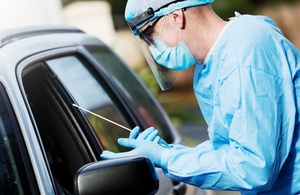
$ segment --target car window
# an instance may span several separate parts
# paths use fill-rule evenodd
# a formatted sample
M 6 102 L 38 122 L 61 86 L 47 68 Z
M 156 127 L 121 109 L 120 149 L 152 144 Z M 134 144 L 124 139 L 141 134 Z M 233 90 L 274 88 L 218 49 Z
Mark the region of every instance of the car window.
M 130 103 L 131 109 L 143 124 L 143 128 L 153 126 L 159 130 L 159 135 L 165 140 L 169 143 L 174 143 L 174 137 L 172 129 L 173 127 L 168 117 L 151 93 L 146 86 L 143 86 L 141 82 L 137 82 L 139 81 L 139 77 L 112 52 L 108 48 L 92 47 L 87 47 L 88 50 L 101 66 L 104 71 L 110 76 L 112 80 L 126 96 Z
M 124 126 L 128 126 L 119 109 L 109 95 L 110 90 L 103 87 L 103 85 L 97 76 L 89 69 L 87 65 L 76 56 L 68 56 L 46 61 L 48 65 L 54 72 L 66 88 L 79 106 Z M 82 110 L 88 120 L 100 142 L 103 144 L 104 148 L 116 152 L 125 150 L 117 142 L 118 137 L 128 137 L 129 133 L 125 130 L 94 115 Z
M 33 122 L 36 123 L 37 129 L 42 141 L 42 145 L 45 151 L 45 159 L 48 163 L 52 174 L 54 183 L 57 191 L 62 190 L 65 194 L 73 193 L 73 179 L 78 169 L 86 164 L 100 159 L 101 148 L 117 152 L 128 150 L 117 143 L 117 139 L 121 137 L 128 137 L 129 132 L 115 125 L 94 116 L 84 111 L 72 106 L 73 102 L 80 106 L 126 127 L 132 127 L 132 118 L 128 114 L 128 110 L 124 109 L 123 105 L 120 101 L 120 97 L 116 97 L 116 93 L 112 91 L 111 87 L 107 81 L 84 56 L 77 53 L 71 54 L 68 53 L 64 56 L 61 54 L 48 60 L 35 61 L 35 63 L 25 66 L 22 72 L 22 79 L 25 93 L 24 97 L 27 98 L 33 115 Z
M 13 111 L 10 104 L 6 93 L 2 84 L 0 84 L 0 194 L 20 195 L 23 194 L 33 194 L 33 188 L 36 182 L 28 175 L 32 174 L 32 170 L 31 166 L 28 162 L 28 157 L 27 153 L 24 148 L 24 143 L 20 135 L 20 130 L 15 118 Z

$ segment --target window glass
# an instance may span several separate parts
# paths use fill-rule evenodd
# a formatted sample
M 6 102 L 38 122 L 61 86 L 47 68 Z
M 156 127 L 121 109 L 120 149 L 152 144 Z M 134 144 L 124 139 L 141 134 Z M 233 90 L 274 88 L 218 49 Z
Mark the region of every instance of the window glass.
M 48 65 L 58 77 L 58 78 L 67 89 L 71 95 L 77 103 L 77 105 L 108 119 L 120 124 L 124 126 L 128 126 L 128 125 L 122 116 L 120 112 L 111 99 L 104 87 L 100 84 L 99 79 L 95 77 L 92 73 L 82 62 L 78 57 L 74 56 L 68 56 L 47 61 Z M 117 144 L 117 139 L 120 137 L 128 137 L 129 132 L 119 127 L 93 115 L 86 111 L 82 110 L 84 113 L 98 138 L 106 149 L 116 152 L 126 150 Z
M 4 92 L 4 88 L 0 83 L 0 194 L 8 194 L 12 195 L 23 194 L 32 194 L 31 190 L 26 172 L 27 171 L 31 170 L 31 167 L 25 167 L 24 163 L 26 162 L 22 159 L 22 155 L 20 149 L 22 144 L 20 139 L 18 139 L 17 134 L 19 131 L 18 125 L 17 125 L 7 97 Z

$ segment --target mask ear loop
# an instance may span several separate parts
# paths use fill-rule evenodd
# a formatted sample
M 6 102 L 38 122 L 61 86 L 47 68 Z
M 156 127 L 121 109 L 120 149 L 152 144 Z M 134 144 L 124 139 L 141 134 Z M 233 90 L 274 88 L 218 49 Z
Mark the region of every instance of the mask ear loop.
M 163 30 L 165 24 L 166 18 L 166 14 L 164 17 L 163 23 L 160 30 L 159 35 L 160 36 Z
M 179 45 L 182 40 L 182 29 L 180 29 L 179 36 Z
M 179 42 L 179 44 L 182 40 L 182 28 L 180 28 Z M 184 9 L 181 9 L 182 13 L 183 15 L 183 13 L 186 9 L 187 8 L 183 8 Z

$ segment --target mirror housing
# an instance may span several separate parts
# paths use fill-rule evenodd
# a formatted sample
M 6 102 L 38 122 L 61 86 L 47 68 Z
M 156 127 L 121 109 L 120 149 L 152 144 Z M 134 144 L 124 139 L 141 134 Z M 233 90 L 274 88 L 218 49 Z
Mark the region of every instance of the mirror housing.
M 148 158 L 142 157 L 134 156 L 136 157 L 129 157 L 114 159 L 100 161 L 95 163 L 91 163 L 86 165 L 79 169 L 75 176 L 75 187 L 74 191 L 76 195 L 84 195 L 88 194 L 91 195 L 95 194 L 99 195 L 124 194 L 154 194 L 158 191 L 159 185 L 159 179 L 153 164 Z

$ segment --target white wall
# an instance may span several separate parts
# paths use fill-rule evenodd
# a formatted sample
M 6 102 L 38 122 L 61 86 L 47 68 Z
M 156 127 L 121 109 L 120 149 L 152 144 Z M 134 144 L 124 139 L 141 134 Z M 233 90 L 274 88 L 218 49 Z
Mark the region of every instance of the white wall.
M 62 24 L 62 6 L 60 0 L 0 0 L 1 9 L 0 14 L 0 30 L 3 29 L 14 27 L 33 25 L 43 25 Z
M 74 2 L 66 6 L 63 11 L 63 16 L 64 24 L 74 26 L 81 29 L 87 33 L 94 36 L 98 38 L 113 49 L 125 62 L 131 66 L 137 66 L 144 65 L 145 61 L 140 49 L 137 44 L 132 34 L 128 28 L 123 30 L 117 31 L 115 30 L 112 17 L 111 6 L 108 2 L 104 1 L 77 1 L 79 2 Z
M 63 14 L 64 24 L 74 26 L 79 28 L 83 30 L 87 33 L 91 35 L 95 36 L 99 38 L 109 45 L 113 44 L 116 35 L 111 14 L 111 8 L 110 4 L 105 1 L 81 1 L 83 2 L 77 1 L 79 2 L 74 2 L 65 7 Z

